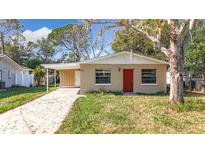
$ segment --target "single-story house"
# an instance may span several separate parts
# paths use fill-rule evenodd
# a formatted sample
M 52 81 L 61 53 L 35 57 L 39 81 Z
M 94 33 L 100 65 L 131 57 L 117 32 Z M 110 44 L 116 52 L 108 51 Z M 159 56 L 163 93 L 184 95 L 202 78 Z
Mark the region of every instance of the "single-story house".
M 60 72 L 60 87 L 80 87 L 80 93 L 83 94 L 89 91 L 117 91 L 139 93 L 147 93 L 166 92 L 166 82 L 167 62 L 129 52 L 121 52 L 97 58 L 76 63 L 47 64 L 43 64 L 41 65 L 47 69 L 51 69 L 56 70 Z
M 11 58 L 4 54 L 0 54 L 0 89 L 4 88 L 8 88 L 12 86 L 23 86 L 28 87 L 32 85 L 33 85 L 33 74 L 29 73 L 33 70 L 32 69 L 22 66 L 18 64 L 13 60 Z

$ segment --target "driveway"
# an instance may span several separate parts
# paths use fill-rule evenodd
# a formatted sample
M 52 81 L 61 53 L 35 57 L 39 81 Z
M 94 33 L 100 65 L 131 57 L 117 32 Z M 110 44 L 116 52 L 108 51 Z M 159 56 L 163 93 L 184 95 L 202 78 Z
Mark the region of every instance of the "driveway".
M 31 134 L 40 133 L 54 133 L 60 126 L 63 120 L 69 111 L 73 103 L 79 96 L 80 95 L 77 95 L 79 88 L 60 88 L 60 89 L 45 95 L 26 104 L 4 113 L 0 114 L 0 133 L 10 133 L 14 134 L 19 133 L 27 133 Z

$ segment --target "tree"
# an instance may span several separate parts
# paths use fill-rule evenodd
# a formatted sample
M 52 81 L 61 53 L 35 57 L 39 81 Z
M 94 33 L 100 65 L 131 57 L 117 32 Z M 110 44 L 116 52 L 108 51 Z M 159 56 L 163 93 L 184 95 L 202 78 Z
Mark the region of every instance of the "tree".
M 115 37 L 111 45 L 113 51 L 116 52 L 129 51 L 133 51 L 133 53 L 136 53 L 155 58 L 164 60 L 166 57 L 165 55 L 156 48 L 152 41 L 148 40 L 145 36 L 140 33 L 135 31 L 135 30 L 128 28 L 125 27 L 125 28 L 120 29 L 115 32 Z
M 19 32 L 17 31 L 20 30 L 21 26 L 19 21 L 15 19 L 0 19 L 0 34 L 1 48 L 0 50 L 2 50 L 2 53 L 5 53 L 5 42 L 4 38 L 6 37 L 3 37 L 9 33 Z
M 100 24 L 113 24 L 108 26 L 104 29 L 115 27 L 118 26 L 130 28 L 143 35 L 148 39 L 152 41 L 158 48 L 158 49 L 162 52 L 168 57 L 170 66 L 170 80 L 171 78 L 170 87 L 170 94 L 169 101 L 171 104 L 178 103 L 182 103 L 184 102 L 183 93 L 183 77 L 184 69 L 183 71 L 184 57 L 184 51 L 185 49 L 188 45 L 193 27 L 195 26 L 195 20 L 181 20 L 177 19 L 159 20 L 126 20 L 122 19 L 124 20 L 117 20 L 109 22 L 101 22 L 90 20 L 87 21 L 90 22 Z M 169 44 L 167 45 L 163 43 L 162 34 L 163 30 L 167 30 L 168 32 Z M 166 25 L 168 26 L 166 29 Z
M 91 30 L 92 25 L 86 22 L 82 23 L 84 24 L 71 24 L 55 29 L 49 34 L 48 38 L 54 40 L 56 45 L 60 47 L 60 51 L 63 52 L 61 59 L 61 60 L 69 62 L 71 61 L 73 62 L 77 62 L 82 60 L 86 60 L 94 57 L 99 57 L 104 50 L 105 52 L 105 45 L 106 45 L 102 38 L 103 37 L 97 36 L 93 37 Z
M 38 58 L 31 58 L 26 61 L 26 66 L 30 68 L 35 69 L 38 65 L 39 67 L 41 63 L 42 65 L 42 61 Z
M 41 66 L 37 66 L 34 70 L 34 76 L 36 83 L 37 81 L 37 86 L 40 86 L 41 84 L 42 79 L 45 75 L 45 71 L 44 70 Z
M 37 56 L 35 57 L 41 58 L 39 59 L 45 63 L 49 63 L 53 61 L 52 60 L 54 56 L 56 51 L 55 46 L 53 41 L 49 39 L 42 38 L 41 40 L 37 40 L 36 47 L 37 50 L 35 55 Z
M 202 74 L 202 92 L 205 92 L 205 36 L 205 28 L 203 23 L 199 23 L 193 30 L 192 36 L 192 41 L 187 49 L 185 53 L 185 67 L 189 72 L 194 73 Z
M 6 54 L 15 61 L 19 64 L 22 65 L 26 65 L 27 60 L 34 56 L 34 55 L 33 51 L 35 47 L 33 43 L 31 42 L 29 42 L 27 43 L 24 37 L 20 34 L 14 34 L 16 35 L 11 35 L 8 39 L 4 44 L 5 44 L 5 54 Z

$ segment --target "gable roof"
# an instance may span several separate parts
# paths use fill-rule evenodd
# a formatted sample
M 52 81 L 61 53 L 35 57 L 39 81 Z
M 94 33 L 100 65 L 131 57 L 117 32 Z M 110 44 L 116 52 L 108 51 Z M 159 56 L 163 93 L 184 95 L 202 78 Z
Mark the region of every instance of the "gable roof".
M 20 65 L 13 60 L 11 58 L 4 54 L 0 54 L 0 58 L 2 58 L 7 61 L 7 62 L 11 64 L 15 67 L 20 70 L 31 70 L 31 69 Z
M 80 62 L 80 64 L 168 64 L 167 62 L 163 61 L 153 58 L 145 56 L 143 56 L 138 54 L 125 51 L 123 52 L 121 52 L 105 56 L 93 59 Z
M 133 53 L 128 52 L 124 51 L 126 52 L 121 52 L 97 58 L 80 62 L 78 63 L 69 63 L 51 64 L 40 64 L 45 68 L 58 70 L 69 69 L 78 69 L 80 68 L 80 64 L 167 64 L 165 65 L 169 64 L 167 62 L 152 58 L 148 57 Z

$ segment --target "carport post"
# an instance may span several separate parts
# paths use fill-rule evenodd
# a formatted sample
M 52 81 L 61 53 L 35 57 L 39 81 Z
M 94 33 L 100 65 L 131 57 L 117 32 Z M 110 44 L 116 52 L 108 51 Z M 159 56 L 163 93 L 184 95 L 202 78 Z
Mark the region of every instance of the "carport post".
M 54 85 L 56 88 L 56 70 L 54 70 Z
M 48 83 L 49 85 L 48 80 L 48 67 L 46 70 L 46 91 L 48 94 Z

